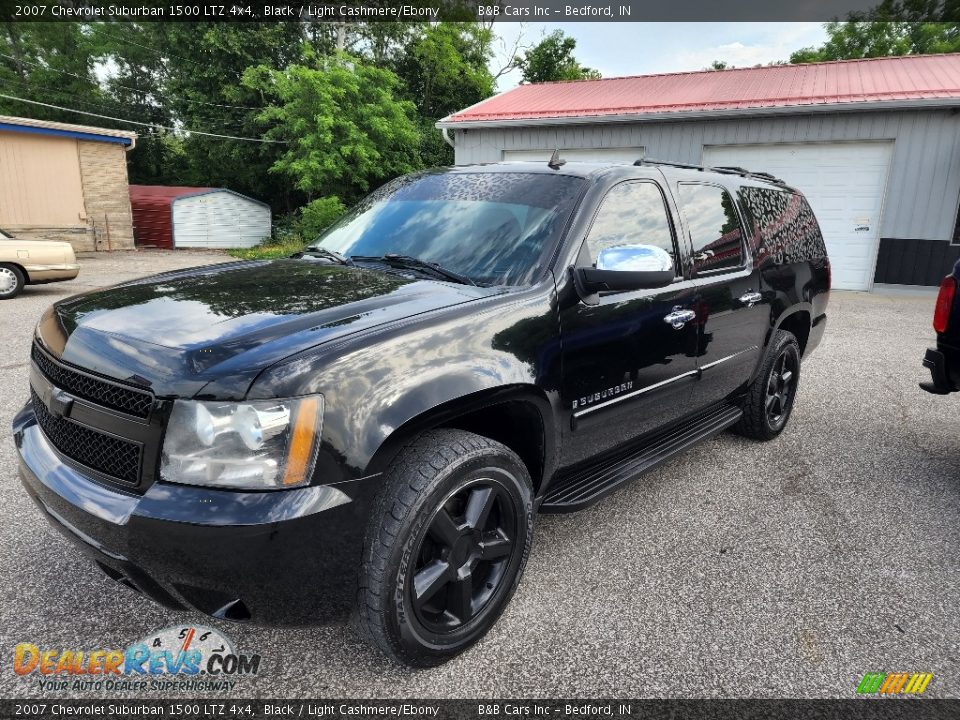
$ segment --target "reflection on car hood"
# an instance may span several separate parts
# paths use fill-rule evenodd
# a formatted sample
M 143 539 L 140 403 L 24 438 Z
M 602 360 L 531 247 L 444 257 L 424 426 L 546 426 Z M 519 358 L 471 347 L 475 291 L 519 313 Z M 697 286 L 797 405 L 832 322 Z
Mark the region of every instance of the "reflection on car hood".
M 260 370 L 298 351 L 371 327 L 494 294 L 501 290 L 414 279 L 384 272 L 330 264 L 313 260 L 285 260 L 224 264 L 159 275 L 61 301 L 42 322 L 39 330 L 46 346 L 66 361 L 108 376 L 150 385 L 159 394 L 182 394 L 183 381 L 195 380 L 198 389 L 211 379 L 230 375 L 252 380 Z

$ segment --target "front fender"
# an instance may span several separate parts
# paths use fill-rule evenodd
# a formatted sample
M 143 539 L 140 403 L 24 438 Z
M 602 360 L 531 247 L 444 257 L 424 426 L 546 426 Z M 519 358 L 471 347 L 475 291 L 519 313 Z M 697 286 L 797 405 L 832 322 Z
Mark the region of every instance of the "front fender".
M 546 477 L 556 468 L 558 444 L 558 433 L 555 422 L 556 408 L 543 390 L 532 385 L 508 385 L 475 392 L 469 395 L 455 397 L 437 406 L 423 407 L 421 411 L 400 425 L 390 434 L 383 437 L 364 474 L 368 475 L 384 471 L 398 452 L 414 438 L 425 431 L 442 426 L 457 426 L 459 420 L 483 411 L 508 405 L 518 405 L 531 410 L 536 417 L 540 433 L 538 440 L 542 445 L 541 463 Z M 410 407 L 420 404 L 412 397 Z
M 547 292 L 523 292 L 479 307 L 455 308 L 438 315 L 430 315 L 333 344 L 319 346 L 266 370 L 255 382 L 248 398 L 266 398 L 321 393 L 325 401 L 321 451 L 317 463 L 317 481 L 329 483 L 361 477 L 377 468 L 374 459 L 398 430 L 417 426 L 417 418 L 426 423 L 491 400 L 518 393 L 534 399 L 548 418 L 559 404 L 559 332 L 553 283 Z M 555 446 L 553 437 L 545 445 Z

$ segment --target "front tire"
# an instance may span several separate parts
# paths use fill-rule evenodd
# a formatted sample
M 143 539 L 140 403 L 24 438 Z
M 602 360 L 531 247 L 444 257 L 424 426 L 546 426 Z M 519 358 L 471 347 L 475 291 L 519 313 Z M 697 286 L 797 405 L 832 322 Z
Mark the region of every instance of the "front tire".
M 25 278 L 23 273 L 17 266 L 7 263 L 0 263 L 0 300 L 10 299 L 16 297 L 22 290 L 25 284 Z
M 770 344 L 760 372 L 750 387 L 743 404 L 743 416 L 734 429 L 738 434 L 762 441 L 773 440 L 783 431 L 792 412 L 800 375 L 800 350 L 796 337 L 788 331 L 777 330 Z
M 526 468 L 517 455 L 502 444 L 463 430 L 442 430 L 426 433 L 401 453 L 388 473 L 368 528 L 361 567 L 356 622 L 360 635 L 391 658 L 418 668 L 439 665 L 472 646 L 492 627 L 513 595 L 526 563 L 532 538 L 532 484 Z

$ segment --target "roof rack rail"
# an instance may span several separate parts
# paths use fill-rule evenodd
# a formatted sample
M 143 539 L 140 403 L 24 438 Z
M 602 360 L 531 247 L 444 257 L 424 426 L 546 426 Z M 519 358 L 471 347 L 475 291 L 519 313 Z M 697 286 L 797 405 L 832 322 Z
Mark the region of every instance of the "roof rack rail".
M 634 166 L 653 165 L 662 165 L 672 167 L 687 169 L 693 169 L 703 171 L 705 168 L 701 166 L 690 164 L 686 164 L 674 162 L 656 160 L 656 159 L 641 158 L 633 162 Z
M 781 179 L 769 173 L 764 172 L 750 171 L 739 166 L 721 166 L 711 167 L 642 158 L 634 162 L 634 166 L 651 165 L 658 165 L 709 172 L 711 171 L 726 174 L 735 174 L 745 177 L 763 180 L 776 184 L 786 186 L 786 183 Z
M 732 174 L 749 175 L 751 172 L 740 166 L 716 166 L 712 169 L 719 172 L 734 173 Z
M 785 181 L 769 173 L 756 171 L 754 171 L 749 173 L 749 176 L 758 178 L 762 179 L 766 179 L 777 184 L 786 185 Z

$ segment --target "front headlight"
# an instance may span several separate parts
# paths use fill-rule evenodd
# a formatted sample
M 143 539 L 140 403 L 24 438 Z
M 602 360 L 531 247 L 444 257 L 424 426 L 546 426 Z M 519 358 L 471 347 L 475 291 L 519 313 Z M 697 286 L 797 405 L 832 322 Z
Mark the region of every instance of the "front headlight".
M 175 401 L 163 444 L 160 472 L 162 480 L 178 483 L 253 490 L 290 488 L 307 484 L 312 474 L 322 427 L 323 399 L 319 394 L 297 398 L 240 402 Z

